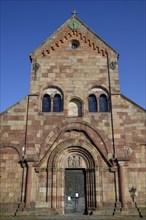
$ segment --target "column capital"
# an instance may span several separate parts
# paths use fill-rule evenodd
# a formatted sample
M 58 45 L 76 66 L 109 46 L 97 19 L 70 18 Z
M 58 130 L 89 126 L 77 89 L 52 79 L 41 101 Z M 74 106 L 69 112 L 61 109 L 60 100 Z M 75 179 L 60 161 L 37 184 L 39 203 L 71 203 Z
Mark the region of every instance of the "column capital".
M 120 157 L 122 158 L 118 157 L 120 158 L 116 158 L 116 161 L 119 166 L 126 166 L 128 161 L 130 160 L 128 158 L 124 158 Z
M 120 166 L 124 166 L 125 162 L 123 161 L 118 161 L 118 165 Z
M 39 162 L 39 160 L 38 155 L 34 154 L 27 154 L 25 157 L 25 161 L 26 161 L 28 165 L 28 163 L 31 164 L 29 163 Z
M 33 167 L 33 164 L 35 163 L 27 161 L 27 166 L 29 167 Z

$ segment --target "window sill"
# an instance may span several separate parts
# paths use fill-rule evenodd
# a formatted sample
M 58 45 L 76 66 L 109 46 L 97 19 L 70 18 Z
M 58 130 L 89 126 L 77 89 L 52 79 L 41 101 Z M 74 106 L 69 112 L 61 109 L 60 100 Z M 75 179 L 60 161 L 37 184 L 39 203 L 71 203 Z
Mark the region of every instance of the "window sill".
M 83 116 L 84 115 L 80 116 L 66 116 L 69 118 L 82 118 Z
M 111 112 L 87 112 L 90 114 L 109 114 Z
M 64 112 L 39 112 L 39 115 L 58 115 L 59 114 L 60 115 L 64 115 Z

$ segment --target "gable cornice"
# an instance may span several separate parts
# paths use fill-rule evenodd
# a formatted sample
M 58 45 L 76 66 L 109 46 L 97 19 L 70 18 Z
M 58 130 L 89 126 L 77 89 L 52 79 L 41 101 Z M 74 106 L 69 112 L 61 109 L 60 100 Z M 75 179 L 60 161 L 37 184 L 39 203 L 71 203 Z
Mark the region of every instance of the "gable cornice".
M 121 97 L 135 106 L 145 112 L 146 112 L 146 109 L 142 107 L 127 97 L 122 94 L 121 93 Z
M 69 18 L 64 24 L 57 29 L 52 35 L 30 54 L 30 59 L 36 58 L 37 56 L 41 56 L 43 57 L 48 55 L 55 51 L 56 51 L 56 49 L 60 47 L 65 41 L 73 36 L 79 37 L 82 41 L 83 39 L 85 43 L 88 43 L 89 47 L 90 47 L 95 51 L 96 51 L 104 56 L 111 51 L 117 56 L 117 58 L 119 57 L 119 53 L 115 50 L 99 36 L 93 31 L 85 24 L 78 18 L 76 16 L 75 19 L 76 19 L 82 24 L 80 25 L 87 29 L 91 34 L 92 35 L 88 34 L 82 34 L 81 28 L 79 28 L 76 30 L 71 30 L 71 29 L 67 31 L 67 34 L 59 38 L 58 35 L 58 34 L 61 30 L 62 29 L 66 28 L 74 17 Z M 98 44 L 97 41 L 98 39 L 101 43 Z
M 77 17 L 76 18 L 77 20 L 91 32 L 94 36 L 100 40 L 108 47 L 115 53 L 116 53 L 119 58 L 119 53 L 114 49 L 105 41 L 98 35 L 90 28 L 82 21 Z
M 95 40 L 90 39 L 77 30 L 75 31 L 73 30 L 69 32 L 68 33 L 58 40 L 53 42 L 50 46 L 47 46 L 43 51 L 42 49 L 41 56 L 43 56 L 44 57 L 50 54 L 65 43 L 68 39 L 73 39 L 71 38 L 75 37 L 83 41 L 84 41 L 84 43 L 88 44 L 88 45 L 92 50 L 97 51 L 98 54 L 102 54 L 103 56 L 107 56 L 105 55 L 109 52 L 104 48 L 103 48 L 95 42 Z

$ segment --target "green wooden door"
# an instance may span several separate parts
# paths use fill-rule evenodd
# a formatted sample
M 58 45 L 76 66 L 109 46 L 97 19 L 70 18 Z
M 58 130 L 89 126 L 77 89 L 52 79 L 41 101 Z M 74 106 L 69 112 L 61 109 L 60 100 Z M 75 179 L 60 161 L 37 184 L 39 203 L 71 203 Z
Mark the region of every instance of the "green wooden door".
M 85 213 L 86 204 L 86 200 L 85 195 L 86 195 L 85 190 L 85 170 L 83 169 L 66 169 L 65 172 L 65 213 Z

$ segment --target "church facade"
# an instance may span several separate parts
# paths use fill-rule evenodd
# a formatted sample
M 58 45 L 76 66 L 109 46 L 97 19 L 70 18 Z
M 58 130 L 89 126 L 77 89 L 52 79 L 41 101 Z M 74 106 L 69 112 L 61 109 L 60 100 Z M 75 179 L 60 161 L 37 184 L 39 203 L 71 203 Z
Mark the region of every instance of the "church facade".
M 109 45 L 90 29 L 74 14 L 68 21 L 67 21 L 53 34 L 30 55 L 32 64 L 31 71 L 30 92 L 28 96 L 1 114 L 1 143 L 0 148 L 1 158 L 1 179 L 0 184 L 1 192 L 0 201 L 2 213 L 8 212 L 13 213 L 26 212 L 45 213 L 49 215 L 56 214 L 62 215 L 67 214 L 109 214 L 111 215 L 119 213 L 130 214 L 130 212 L 137 214 L 141 214 L 146 207 L 146 165 L 145 161 L 146 155 L 145 128 L 146 117 L 145 110 L 120 93 L 120 89 L 118 71 L 118 53 Z

